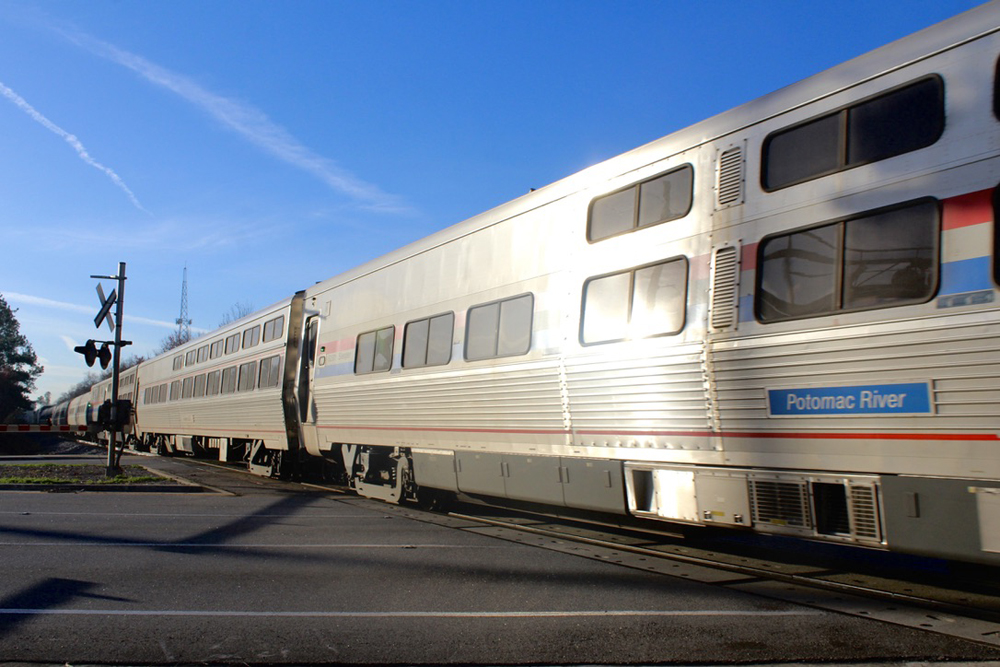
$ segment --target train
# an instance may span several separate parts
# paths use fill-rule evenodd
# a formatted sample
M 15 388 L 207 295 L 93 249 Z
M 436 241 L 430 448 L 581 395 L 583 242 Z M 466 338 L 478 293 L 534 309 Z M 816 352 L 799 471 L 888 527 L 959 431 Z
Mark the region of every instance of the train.
M 669 527 L 711 527 L 996 565 L 1000 564 L 1000 240 L 1000 3 L 990 3 L 589 168 L 322 282 L 122 373 L 120 394 L 133 402 L 133 416 L 121 435 L 133 445 L 164 454 L 185 452 L 245 463 L 257 474 L 285 476 L 300 466 L 320 463 L 361 496 L 439 506 L 457 494 Z M 84 424 L 97 405 L 110 397 L 110 380 L 53 411 L 57 419 Z

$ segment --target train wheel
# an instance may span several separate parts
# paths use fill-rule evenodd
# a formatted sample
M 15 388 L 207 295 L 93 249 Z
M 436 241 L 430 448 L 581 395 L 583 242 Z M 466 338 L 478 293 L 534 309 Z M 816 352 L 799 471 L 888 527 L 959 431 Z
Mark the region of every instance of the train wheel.
M 418 488 L 416 494 L 417 502 L 420 508 L 426 511 L 441 512 L 439 513 L 447 512 L 455 500 L 455 495 L 450 492 L 442 490 L 430 488 Z

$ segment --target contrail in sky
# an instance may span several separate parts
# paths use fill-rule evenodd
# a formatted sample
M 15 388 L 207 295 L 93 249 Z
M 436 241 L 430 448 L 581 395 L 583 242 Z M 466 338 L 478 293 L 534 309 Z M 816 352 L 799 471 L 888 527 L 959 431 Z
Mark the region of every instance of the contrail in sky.
M 96 306 L 86 306 L 25 294 L 0 290 L 7 299 L 14 302 L 80 313 L 95 314 L 97 310 Z M 125 323 L 144 324 L 164 328 L 173 329 L 177 327 L 176 322 L 165 321 L 149 318 L 125 315 Z M 198 333 L 208 333 L 209 330 L 192 326 L 191 331 Z
M 372 209 L 388 212 L 406 212 L 410 210 L 398 197 L 384 192 L 376 186 L 358 179 L 330 160 L 315 153 L 300 142 L 285 129 L 271 120 L 264 112 L 244 102 L 224 97 L 205 89 L 190 79 L 153 63 L 139 56 L 79 32 L 63 32 L 64 37 L 95 54 L 135 72 L 151 83 L 166 89 L 206 112 L 224 125 L 264 151 L 293 166 L 313 175 L 333 189 L 345 194 Z
M 11 89 L 0 81 L 0 92 L 37 122 L 66 141 L 77 153 L 82 160 L 91 166 L 103 172 L 111 179 L 113 183 L 125 192 L 134 206 L 143 211 L 149 213 L 141 204 L 134 194 L 114 171 L 93 159 L 76 136 L 67 132 L 52 122 Z

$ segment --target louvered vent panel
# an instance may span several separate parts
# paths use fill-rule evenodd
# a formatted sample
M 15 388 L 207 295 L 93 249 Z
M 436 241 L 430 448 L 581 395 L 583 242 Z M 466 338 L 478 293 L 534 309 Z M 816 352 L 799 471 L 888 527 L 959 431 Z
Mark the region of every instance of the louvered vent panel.
M 742 147 L 738 146 L 722 152 L 719 157 L 718 166 L 718 180 L 717 203 L 719 209 L 743 203 L 743 166 Z
M 711 305 L 711 326 L 716 330 L 728 328 L 735 324 L 737 317 L 738 258 L 737 248 L 733 246 L 727 246 L 716 251 L 713 271 Z
M 750 486 L 753 521 L 757 523 L 768 523 L 805 528 L 811 528 L 807 489 L 805 483 L 751 479 Z
M 862 539 L 881 540 L 879 524 L 875 486 L 851 486 L 850 491 L 853 533 L 856 538 Z

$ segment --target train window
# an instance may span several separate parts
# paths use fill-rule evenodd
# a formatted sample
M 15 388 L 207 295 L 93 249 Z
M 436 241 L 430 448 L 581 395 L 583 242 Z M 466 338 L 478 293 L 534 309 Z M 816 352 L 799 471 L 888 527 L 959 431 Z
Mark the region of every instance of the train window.
M 686 216 L 691 209 L 693 186 L 693 169 L 689 164 L 674 170 L 596 199 L 591 203 L 588 219 L 588 239 L 592 242 L 611 237 L 643 227 L 651 226 Z
M 210 347 L 210 354 L 209 358 L 214 359 L 222 355 L 223 340 L 220 339 L 212 343 Z
M 183 379 L 182 386 L 182 392 L 181 397 L 185 399 L 190 399 L 193 395 L 194 377 L 188 377 Z
M 167 389 L 168 385 L 165 383 L 159 386 L 159 394 L 158 399 L 154 402 L 161 403 L 166 402 L 167 398 Z
M 934 143 L 942 134 L 944 127 L 944 89 L 940 79 L 934 77 L 851 107 L 848 114 L 847 149 L 847 161 L 850 166 L 877 161 L 919 149 Z
M 199 398 L 204 397 L 206 388 L 206 376 L 204 373 L 197 376 L 194 381 L 193 398 Z
M 533 308 L 533 295 L 529 293 L 508 299 L 472 307 L 467 314 L 467 321 L 465 359 L 469 361 L 526 354 L 530 349 Z
M 994 94 L 993 98 L 994 114 L 1000 120 L 1000 60 L 998 60 L 996 66 L 994 81 Z
M 762 184 L 765 190 L 772 191 L 826 175 L 913 151 L 934 144 L 944 131 L 944 84 L 940 77 L 932 76 L 771 134 L 764 140 L 762 152 Z
M 841 114 L 836 114 L 804 123 L 790 130 L 774 134 L 766 140 L 764 151 L 766 161 L 764 189 L 775 189 L 837 171 L 841 164 L 840 158 Z
M 181 383 L 178 379 L 170 383 L 170 389 L 169 400 L 172 401 L 180 399 L 181 389 Z
M 208 373 L 206 380 L 206 396 L 214 396 L 220 394 L 221 380 L 221 370 L 216 370 Z
M 403 367 L 418 367 L 444 365 L 450 363 L 454 326 L 454 313 L 448 313 L 430 318 L 414 321 L 407 324 L 404 331 L 403 362 Z
M 197 363 L 202 363 L 208 360 L 209 345 L 204 345 L 199 348 L 197 352 Z
M 280 356 L 276 355 L 275 356 L 261 360 L 258 387 L 261 388 L 275 387 L 279 386 L 280 380 Z
M 635 197 L 636 187 L 632 186 L 626 190 L 610 194 L 594 200 L 591 204 L 588 231 L 588 237 L 591 242 L 617 235 L 629 231 L 635 227 L 634 221 Z
M 230 354 L 238 351 L 240 344 L 240 333 L 235 333 L 225 338 L 225 354 Z
M 683 329 L 685 321 L 688 263 L 686 258 L 679 258 L 591 279 L 584 285 L 581 325 L 581 341 L 584 345 L 677 334 Z
M 925 302 L 932 297 L 937 286 L 938 246 L 940 215 L 937 201 L 925 199 L 889 209 L 882 209 L 839 221 L 766 238 L 759 245 L 757 300 L 757 316 L 761 321 L 770 322 L 829 314 L 835 312 L 861 310 Z
M 260 340 L 260 332 L 261 328 L 259 324 L 253 327 L 248 329 L 243 332 L 243 340 L 242 347 L 244 350 L 256 346 Z
M 239 365 L 239 375 L 237 391 L 242 392 L 247 391 L 251 391 L 255 388 L 257 369 L 257 360 Z
M 236 365 L 223 369 L 221 381 L 221 394 L 227 394 L 234 393 L 236 389 L 237 369 Z
M 185 366 L 189 367 L 194 365 L 196 361 L 196 350 L 192 349 L 186 353 L 185 362 Z
M 262 342 L 265 343 L 280 338 L 283 332 L 284 315 L 269 321 L 264 324 Z
M 1000 284 L 1000 186 L 994 189 L 992 197 L 993 227 L 993 276 L 996 283 Z
M 375 331 L 367 332 L 358 336 L 356 348 L 355 373 L 359 374 L 386 371 L 391 368 L 395 326 L 391 326 Z
M 173 370 L 179 370 L 183 367 L 184 359 L 183 355 L 179 355 L 173 358 Z

